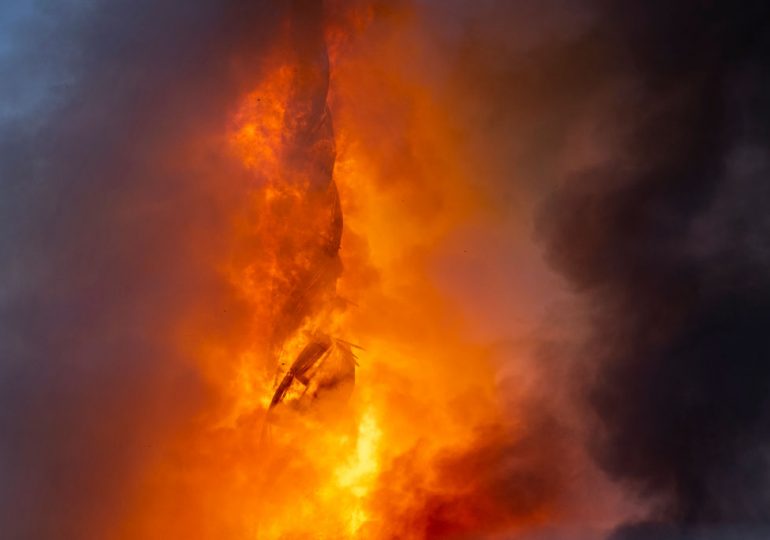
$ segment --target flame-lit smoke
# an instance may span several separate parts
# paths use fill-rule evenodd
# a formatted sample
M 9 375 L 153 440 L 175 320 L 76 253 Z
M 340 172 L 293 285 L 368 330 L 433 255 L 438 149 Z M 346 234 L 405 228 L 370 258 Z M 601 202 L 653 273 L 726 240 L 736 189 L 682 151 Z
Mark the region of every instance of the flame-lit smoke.
M 506 228 L 521 244 L 529 203 L 510 221 L 499 216 L 493 160 L 471 139 L 485 95 L 468 104 L 460 98 L 471 79 L 458 79 L 436 49 L 442 24 L 417 3 L 343 2 L 237 2 L 157 3 L 148 0 L 87 5 L 72 13 L 39 13 L 34 33 L 57 45 L 50 93 L 20 106 L 3 124 L 3 238 L 2 341 L 3 376 L 1 523 L 9 538 L 373 538 L 491 537 L 557 529 L 586 516 L 600 529 L 615 512 L 572 502 L 567 479 L 575 474 L 604 493 L 577 445 L 577 430 L 555 413 L 564 408 L 564 379 L 535 367 L 537 344 L 501 331 L 539 302 L 540 278 L 499 302 L 483 288 L 501 289 L 506 272 L 491 281 L 457 272 L 469 263 L 512 269 L 491 232 Z M 313 343 L 329 344 L 329 353 L 300 375 L 291 366 Z M 19 65 L 33 65 L 40 52 L 20 39 Z M 483 55 L 471 50 L 469 65 L 480 63 Z
M 2 338 L 2 526 L 9 538 L 425 538 L 524 533 L 556 524 L 571 511 L 564 494 L 567 472 L 582 460 L 553 413 L 554 401 L 529 399 L 538 376 L 524 360 L 503 376 L 498 365 L 535 347 L 491 345 L 474 337 L 453 292 L 478 289 L 478 280 L 447 286 L 436 275 L 452 280 L 457 236 L 467 224 L 495 222 L 483 175 L 463 130 L 469 109 L 444 88 L 444 76 L 427 68 L 436 60 L 414 5 L 333 4 L 324 18 L 319 3 L 215 2 L 158 5 L 149 1 L 90 5 L 72 19 L 55 12 L 38 22 L 38 32 L 59 45 L 52 95 L 3 123 L 3 241 Z M 276 390 L 301 351 L 321 333 L 335 342 L 337 362 L 357 357 L 355 386 L 313 400 L 314 389 L 295 380 L 271 409 Z M 477 245 L 480 260 L 494 250 Z
M 767 382 L 763 325 L 767 310 L 766 189 L 766 25 L 760 1 L 743 8 L 693 2 L 638 2 L 632 10 L 598 0 L 479 0 L 105 1 L 19 7 L 11 0 L 0 9 L 0 536 L 14 539 L 346 539 L 513 538 L 517 539 L 708 538 L 761 531 L 766 519 Z
M 213 527 L 236 537 L 281 538 L 419 538 L 516 530 L 548 522 L 558 511 L 553 500 L 560 482 L 555 451 L 530 441 L 534 430 L 501 411 L 488 351 L 461 338 L 461 327 L 426 275 L 426 249 L 448 233 L 480 204 L 455 162 L 448 112 L 415 87 L 398 90 L 422 116 L 406 122 L 423 156 L 410 155 L 401 148 L 366 144 L 372 136 L 399 139 L 359 113 L 354 106 L 385 80 L 361 81 L 366 68 L 349 43 L 372 16 L 369 8 L 355 12 L 325 31 L 319 3 L 298 3 L 288 12 L 284 31 L 265 54 L 262 78 L 235 103 L 224 137 L 227 151 L 239 162 L 247 179 L 241 218 L 234 223 L 235 249 L 221 267 L 249 314 L 249 337 L 236 343 L 210 341 L 205 334 L 193 351 L 214 385 L 220 384 L 221 412 L 211 413 L 199 431 L 183 434 L 172 444 L 185 472 L 176 482 L 139 493 L 141 500 L 125 535 L 144 536 L 162 527 L 165 535 L 176 537 Z M 293 371 L 307 352 L 326 338 L 335 345 L 306 376 Z M 178 521 L 157 523 L 159 510 L 169 506 L 213 508 Z M 149 473 L 150 479 L 174 472 L 179 465 L 160 462 Z M 347 375 L 355 347 L 358 366 L 353 394 Z M 325 39 L 332 41 L 331 92 L 329 96 L 329 66 Z M 312 377 L 321 378 L 324 388 L 314 387 Z M 442 176 L 443 184 L 420 184 Z M 342 213 L 346 225 L 340 248 Z M 380 97 L 368 98 L 378 108 Z

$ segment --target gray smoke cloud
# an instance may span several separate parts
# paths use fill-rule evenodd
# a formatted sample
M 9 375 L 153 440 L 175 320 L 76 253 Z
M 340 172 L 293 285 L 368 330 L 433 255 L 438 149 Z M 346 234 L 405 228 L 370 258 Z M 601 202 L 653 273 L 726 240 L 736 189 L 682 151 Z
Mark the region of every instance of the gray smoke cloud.
M 158 434 L 178 427 L 208 398 L 204 385 L 170 338 L 173 322 L 188 311 L 203 308 L 195 302 L 225 295 L 206 266 L 190 264 L 218 246 L 230 194 L 224 181 L 214 190 L 213 174 L 227 175 L 226 166 L 216 167 L 217 155 L 181 155 L 187 148 L 178 144 L 219 125 L 234 97 L 259 71 L 259 58 L 283 16 L 281 7 L 265 2 L 129 2 L 4 2 L 0 13 L 4 38 L 0 43 L 0 334 L 0 524 L 5 538 L 103 538 L 125 507 L 139 466 L 154 455 Z
M 566 279 L 582 306 L 574 315 L 589 333 L 576 350 L 552 344 L 539 357 L 537 381 L 547 389 L 531 399 L 548 429 L 535 429 L 522 443 L 536 457 L 542 444 L 570 453 L 585 429 L 592 457 L 607 475 L 648 508 L 648 518 L 612 531 L 611 540 L 728 540 L 766 537 L 769 514 L 770 349 L 765 326 L 770 317 L 770 223 L 767 219 L 770 55 L 767 8 L 760 2 L 603 2 L 599 1 L 439 2 L 414 2 L 435 49 L 436 68 L 447 82 L 479 176 L 479 189 L 494 195 L 496 211 L 530 225 L 535 213 L 537 234 L 551 266 Z M 220 130 L 236 97 L 259 78 L 262 58 L 287 14 L 278 2 L 121 0 L 108 2 L 4 2 L 0 9 L 0 478 L 0 525 L 6 538 L 102 538 L 126 508 L 141 466 L 154 458 L 160 434 L 172 432 L 214 398 L 169 335 L 185 313 L 202 313 L 211 332 L 241 332 L 236 305 L 206 262 L 225 251 L 229 215 L 243 180 L 214 149 L 200 153 L 195 139 Z M 510 466 L 513 452 L 498 454 L 486 480 L 500 497 L 518 490 L 505 482 L 548 485 L 547 498 L 576 499 L 600 492 L 579 472 Z M 553 300 L 538 265 L 524 262 L 537 291 L 528 301 L 534 309 Z M 498 259 L 509 266 L 533 253 L 503 246 Z M 509 315 L 506 305 L 484 305 L 497 321 Z M 546 530 L 536 538 L 579 536 Z M 399 9 L 379 2 L 377 17 Z M 564 486 L 564 477 L 587 486 Z M 447 461 L 461 464 L 474 455 Z

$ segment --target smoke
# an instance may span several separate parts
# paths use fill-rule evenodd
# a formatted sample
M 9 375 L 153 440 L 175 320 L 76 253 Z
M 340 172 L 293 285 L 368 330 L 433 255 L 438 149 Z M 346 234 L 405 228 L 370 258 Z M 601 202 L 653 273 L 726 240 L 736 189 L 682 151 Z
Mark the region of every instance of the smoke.
M 202 153 L 200 139 L 216 128 L 244 84 L 260 70 L 257 60 L 278 24 L 280 10 L 266 2 L 43 2 L 30 7 L 4 2 L 3 12 L 13 29 L 0 58 L 2 102 L 0 133 L 0 429 L 0 523 L 6 538 L 102 538 L 113 532 L 137 484 L 137 471 L 154 456 L 164 436 L 183 425 L 209 398 L 207 390 L 179 344 L 177 322 L 190 313 L 209 313 L 212 331 L 238 331 L 238 316 L 221 308 L 238 308 L 205 262 L 225 250 L 224 235 L 236 192 L 229 187 L 227 164 L 214 148 Z
M 345 504 L 358 505 L 359 537 L 595 538 L 642 507 L 647 513 L 610 533 L 610 539 L 716 540 L 767 536 L 770 367 L 764 323 L 770 318 L 767 156 L 770 82 L 767 10 L 760 2 L 707 2 L 495 1 L 327 2 L 333 32 L 353 35 L 331 41 L 332 70 L 329 100 L 337 143 L 336 178 L 345 215 L 339 288 L 349 340 L 363 343 L 352 410 L 364 413 L 351 463 L 313 461 L 348 453 L 347 447 L 286 413 L 294 438 L 271 453 L 256 444 L 260 410 L 246 366 L 261 366 L 252 344 L 270 338 L 255 309 L 231 281 L 231 268 L 271 267 L 265 252 L 285 250 L 285 237 L 266 247 L 253 215 L 254 175 L 235 162 L 224 138 L 245 97 L 276 73 L 270 61 L 292 16 L 307 39 L 295 44 L 309 67 L 296 105 L 314 119 L 325 106 L 327 67 L 320 51 L 320 2 L 78 1 L 0 6 L 0 103 L 0 525 L 8 538 L 238 537 L 336 529 Z M 353 490 L 331 506 L 320 489 L 327 476 L 352 476 Z M 596 470 L 591 459 L 636 502 L 631 506 Z M 568 294 L 547 265 L 567 279 Z
M 590 359 L 588 399 L 597 419 L 592 445 L 597 460 L 609 474 L 650 505 L 650 522 L 619 528 L 612 539 L 709 538 L 752 538 L 767 534 L 770 499 L 768 460 L 770 448 L 770 342 L 764 327 L 770 313 L 770 279 L 767 210 L 769 83 L 768 7 L 762 2 L 678 2 L 642 2 L 603 5 L 599 24 L 614 55 L 611 76 L 622 82 L 623 95 L 609 104 L 603 118 L 604 139 L 613 141 L 613 148 L 602 161 L 567 178 L 542 207 L 538 226 L 550 260 L 584 300 L 590 337 L 581 354 Z

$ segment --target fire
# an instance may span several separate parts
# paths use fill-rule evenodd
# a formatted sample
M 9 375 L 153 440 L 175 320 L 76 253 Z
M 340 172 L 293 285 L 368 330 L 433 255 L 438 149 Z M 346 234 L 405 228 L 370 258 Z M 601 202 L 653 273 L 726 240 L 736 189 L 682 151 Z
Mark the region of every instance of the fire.
M 233 218 L 230 258 L 219 262 L 222 279 L 227 283 L 249 330 L 236 338 L 203 335 L 189 345 L 215 397 L 195 422 L 177 434 L 156 464 L 151 464 L 122 538 L 210 538 L 257 539 L 422 538 L 515 526 L 543 518 L 548 511 L 539 505 L 512 517 L 490 516 L 487 506 L 474 518 L 475 480 L 459 480 L 441 464 L 475 446 L 483 429 L 501 425 L 515 440 L 517 427 L 503 418 L 486 350 L 464 339 L 461 319 L 433 284 L 429 272 L 431 250 L 482 205 L 463 166 L 463 149 L 448 107 L 392 65 L 397 59 L 388 42 L 354 41 L 365 26 L 366 14 L 352 25 L 358 34 L 344 36 L 338 27 L 329 33 L 331 63 L 326 63 L 326 44 L 309 54 L 287 39 L 264 64 L 262 80 L 235 104 L 222 135 L 226 149 L 246 177 L 240 213 Z M 318 351 L 307 371 L 296 368 L 296 360 L 317 344 Z M 383 59 L 375 74 L 368 55 Z M 345 367 L 355 363 L 354 386 Z
M 367 410 L 362 415 L 359 423 L 355 448 L 355 452 L 348 461 L 334 471 L 337 484 L 348 496 L 350 504 L 346 506 L 350 516 L 348 533 L 355 535 L 368 518 L 364 505 L 365 500 L 370 491 L 378 471 L 378 450 L 382 433 L 372 410 Z
M 279 157 L 283 127 L 285 122 L 286 104 L 279 96 L 287 96 L 291 89 L 292 72 L 290 66 L 284 65 L 273 69 L 260 88 L 246 97 L 234 120 L 234 130 L 230 137 L 232 146 L 237 151 L 245 166 L 270 178 L 278 178 L 281 173 Z M 264 195 L 268 197 L 275 195 L 273 191 L 278 186 L 271 186 Z

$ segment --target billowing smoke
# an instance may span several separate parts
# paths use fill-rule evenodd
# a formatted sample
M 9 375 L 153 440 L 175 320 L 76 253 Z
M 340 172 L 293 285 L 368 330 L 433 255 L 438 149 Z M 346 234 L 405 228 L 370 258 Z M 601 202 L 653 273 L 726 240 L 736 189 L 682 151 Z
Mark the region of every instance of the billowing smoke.
M 770 14 L 762 3 L 569 0 L 257 1 L 73 1 L 0 5 L 0 536 L 11 538 L 303 538 L 312 533 L 329 537 L 719 540 L 765 538 L 770 514 L 770 347 L 769 188 Z M 289 395 L 278 411 L 272 444 L 260 443 L 278 351 L 326 306 L 332 335 L 361 346 L 354 393 L 334 430 L 293 408 Z M 309 189 L 265 189 L 275 172 L 309 181 Z M 274 138 L 289 149 L 276 160 Z M 338 200 L 346 217 L 341 239 Z
M 542 209 L 539 225 L 552 265 L 564 274 L 585 301 L 591 338 L 580 352 L 589 364 L 588 401 L 597 418 L 592 444 L 594 455 L 604 469 L 652 507 L 650 521 L 622 527 L 612 539 L 755 538 L 767 536 L 770 513 L 770 337 L 765 327 L 770 316 L 770 223 L 767 213 L 770 121 L 770 47 L 767 4 L 762 2 L 610 2 L 602 6 L 599 25 L 615 58 L 612 74 L 624 87 L 603 115 L 604 139 L 613 139 L 613 151 L 593 167 L 581 169 L 552 194 Z
M 0 522 L 5 538 L 101 538 L 114 533 L 136 483 L 136 472 L 153 456 L 162 434 L 175 429 L 208 398 L 195 369 L 184 359 L 174 325 L 182 314 L 205 313 L 214 332 L 238 331 L 237 315 L 223 310 L 221 300 L 228 296 L 204 262 L 227 248 L 224 233 L 235 193 L 228 187 L 226 163 L 200 140 L 216 128 L 249 77 L 258 76 L 260 55 L 278 24 L 282 9 L 267 2 L 128 2 L 5 3 L 1 11 L 9 22 L 0 60 L 2 102 L 0 133 L 0 466 Z

